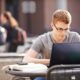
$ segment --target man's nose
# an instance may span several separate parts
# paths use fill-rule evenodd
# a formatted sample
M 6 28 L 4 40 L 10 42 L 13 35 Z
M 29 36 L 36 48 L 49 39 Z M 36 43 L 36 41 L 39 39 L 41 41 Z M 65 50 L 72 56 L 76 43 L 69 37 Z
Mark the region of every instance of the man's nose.
M 64 35 L 65 35 L 67 31 L 64 30 L 61 32 L 63 36 Z

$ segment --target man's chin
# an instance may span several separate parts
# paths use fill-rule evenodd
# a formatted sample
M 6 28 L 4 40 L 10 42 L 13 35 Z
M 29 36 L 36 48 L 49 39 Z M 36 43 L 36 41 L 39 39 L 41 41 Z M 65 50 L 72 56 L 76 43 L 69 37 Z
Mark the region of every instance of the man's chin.
M 66 38 L 61 36 L 60 36 L 59 39 L 61 41 L 62 41 Z

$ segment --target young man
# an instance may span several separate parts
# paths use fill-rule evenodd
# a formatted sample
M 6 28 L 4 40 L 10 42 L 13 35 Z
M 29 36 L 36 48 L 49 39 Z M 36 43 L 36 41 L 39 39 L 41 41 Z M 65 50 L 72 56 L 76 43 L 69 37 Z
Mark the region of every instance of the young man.
M 46 33 L 38 37 L 35 42 L 34 42 L 32 46 L 26 54 L 23 60 L 23 62 L 26 62 L 31 63 L 29 62 L 35 63 L 39 63 L 43 64 L 48 65 L 50 61 L 50 58 L 52 46 L 54 43 L 68 43 L 66 42 L 70 43 L 75 42 L 80 42 L 80 37 L 78 33 L 70 31 L 71 17 L 70 13 L 68 11 L 64 10 L 57 10 L 53 13 L 52 18 L 51 24 L 52 30 L 52 31 Z M 42 59 L 38 59 L 36 58 L 38 54 L 41 54 L 43 58 Z M 39 79 L 37 80 L 41 80 L 43 79 Z

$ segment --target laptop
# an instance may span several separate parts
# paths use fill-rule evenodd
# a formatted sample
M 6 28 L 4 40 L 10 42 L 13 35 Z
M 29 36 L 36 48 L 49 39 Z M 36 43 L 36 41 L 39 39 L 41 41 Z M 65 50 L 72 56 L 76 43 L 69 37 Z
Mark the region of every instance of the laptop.
M 53 44 L 52 49 L 52 51 L 50 61 L 49 67 L 53 66 L 54 65 L 66 64 L 64 65 L 69 64 L 80 64 L 80 43 L 56 43 L 58 44 Z

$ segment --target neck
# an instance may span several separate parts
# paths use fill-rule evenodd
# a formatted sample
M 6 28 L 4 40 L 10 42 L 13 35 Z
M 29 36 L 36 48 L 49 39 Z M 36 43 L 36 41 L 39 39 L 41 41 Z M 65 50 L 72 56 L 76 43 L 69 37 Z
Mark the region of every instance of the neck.
M 52 32 L 51 37 L 53 42 L 56 43 L 62 43 L 64 41 L 65 37 L 63 38 L 58 38 L 60 37 L 54 34 L 56 33 Z

